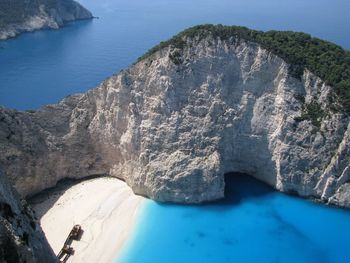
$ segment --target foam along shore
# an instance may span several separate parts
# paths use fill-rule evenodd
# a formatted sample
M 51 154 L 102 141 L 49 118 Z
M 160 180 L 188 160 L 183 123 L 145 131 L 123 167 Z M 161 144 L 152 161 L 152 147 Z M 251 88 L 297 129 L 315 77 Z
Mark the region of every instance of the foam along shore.
M 137 216 L 142 206 L 144 198 L 140 196 L 136 196 L 128 186 L 124 182 L 114 178 L 98 178 L 80 182 L 72 186 L 60 187 L 62 189 L 57 189 L 40 195 L 31 200 L 34 209 L 40 220 L 41 225 L 48 241 L 56 254 L 60 251 L 70 231 L 75 224 L 80 224 L 84 232 L 80 241 L 73 241 L 72 246 L 75 251 L 74 255 L 69 258 L 68 262 L 115 262 L 117 256 L 132 230 L 137 220 Z

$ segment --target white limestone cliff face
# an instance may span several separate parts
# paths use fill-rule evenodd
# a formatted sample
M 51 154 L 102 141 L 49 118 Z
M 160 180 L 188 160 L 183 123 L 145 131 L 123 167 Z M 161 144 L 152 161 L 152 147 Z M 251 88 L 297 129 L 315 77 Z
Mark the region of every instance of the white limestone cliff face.
M 44 2 L 38 6 L 38 10 L 30 12 L 27 17 L 23 22 L 19 23 L 11 23 L 1 28 L 0 29 L 0 40 L 5 40 L 16 36 L 24 32 L 30 32 L 41 29 L 57 29 L 61 27 L 68 22 L 70 22 L 75 20 L 88 19 L 93 17 L 90 11 L 86 9 L 81 5 L 79 3 L 72 0 L 56 0 L 54 6 L 50 7 L 46 6 L 45 1 L 41 1 Z M 52 4 L 52 1 L 49 3 Z
M 46 106 L 34 113 L 21 112 L 4 109 L 0 111 L 0 163 L 21 194 L 30 195 L 52 186 L 60 179 L 67 177 L 79 178 L 95 174 L 108 174 L 124 179 L 134 192 L 161 201 L 196 203 L 222 198 L 224 194 L 224 174 L 228 172 L 241 172 L 249 174 L 284 192 L 296 193 L 302 196 L 312 197 L 344 207 L 350 207 L 350 185 L 349 150 L 350 130 L 349 119 L 340 114 L 329 111 L 327 96 L 331 89 L 323 81 L 306 70 L 300 80 L 289 74 L 287 65 L 283 60 L 256 44 L 244 41 L 223 41 L 209 37 L 202 40 L 187 39 L 187 45 L 183 51 L 168 47 L 103 82 L 100 86 L 86 93 L 68 97 L 58 104 Z M 307 120 L 297 122 L 295 118 L 301 115 L 303 104 L 301 97 L 305 97 L 305 103 L 316 101 L 330 113 L 322 119 L 320 128 L 314 126 Z
M 7 181 L 7 179 L 0 171 L 0 262 L 5 262 L 32 263 L 41 262 L 45 263 L 52 262 L 58 262 L 44 235 L 38 222 L 34 217 L 32 210 L 28 207 L 24 207 L 15 191 Z

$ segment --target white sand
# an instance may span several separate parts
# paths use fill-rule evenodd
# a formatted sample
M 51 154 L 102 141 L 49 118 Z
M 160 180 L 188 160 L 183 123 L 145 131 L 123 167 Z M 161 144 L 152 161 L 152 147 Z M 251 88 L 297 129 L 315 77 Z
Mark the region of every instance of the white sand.
M 64 191 L 59 192 L 60 196 L 56 194 L 48 194 L 43 202 L 38 203 L 33 206 L 38 217 L 41 217 L 40 222 L 48 241 L 56 254 L 60 251 L 70 231 L 75 224 L 80 224 L 84 232 L 80 241 L 73 241 L 72 246 L 75 250 L 75 254 L 69 258 L 67 262 L 77 262 L 81 263 L 96 262 L 103 263 L 114 262 L 123 245 L 131 232 L 136 220 L 144 198 L 139 196 L 134 195 L 130 188 L 123 182 L 117 179 L 111 178 L 99 178 L 81 182 L 71 187 Z

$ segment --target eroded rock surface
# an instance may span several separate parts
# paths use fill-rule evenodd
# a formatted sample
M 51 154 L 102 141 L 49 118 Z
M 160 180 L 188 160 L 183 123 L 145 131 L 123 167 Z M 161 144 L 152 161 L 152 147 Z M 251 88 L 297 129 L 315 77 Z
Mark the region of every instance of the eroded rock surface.
M 0 171 L 0 262 L 16 262 L 20 263 L 49 262 L 58 262 L 44 235 L 37 221 L 34 217 L 32 210 L 26 205 L 25 201 L 21 202 L 17 194 L 7 181 L 7 179 Z
M 332 88 L 306 69 L 300 80 L 289 73 L 289 64 L 257 44 L 242 40 L 234 39 L 223 41 L 209 36 L 200 40 L 187 38 L 183 50 L 167 47 L 103 82 L 100 86 L 86 93 L 68 97 L 58 104 L 47 106 L 33 113 L 4 109 L 0 110 L 0 162 L 22 195 L 30 195 L 52 186 L 60 179 L 67 177 L 79 178 L 95 174 L 109 174 L 124 179 L 135 193 L 145 195 L 156 200 L 186 203 L 196 203 L 221 198 L 224 194 L 224 172 L 239 172 L 248 173 L 281 191 L 297 193 L 302 196 L 310 196 L 345 207 L 350 207 L 349 198 L 350 185 L 349 150 L 350 130 L 349 119 L 341 113 L 332 112 L 329 108 L 327 96 Z M 326 113 L 317 127 L 309 120 L 297 120 L 302 113 L 303 105 L 317 102 Z

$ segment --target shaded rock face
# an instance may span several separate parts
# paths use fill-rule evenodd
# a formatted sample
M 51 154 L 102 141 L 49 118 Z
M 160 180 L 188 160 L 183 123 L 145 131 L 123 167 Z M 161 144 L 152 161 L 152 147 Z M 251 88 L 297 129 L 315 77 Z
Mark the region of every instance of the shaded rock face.
M 288 66 L 283 60 L 256 44 L 242 40 L 223 41 L 209 37 L 205 39 L 186 39 L 187 44 L 182 51 L 168 47 L 103 82 L 99 87 L 86 93 L 69 97 L 57 104 L 46 106 L 34 113 L 29 113 L 3 109 L 0 113 L 0 162 L 22 195 L 30 195 L 52 186 L 60 179 L 66 177 L 76 178 L 99 174 L 109 174 L 124 179 L 136 193 L 161 201 L 196 203 L 222 198 L 224 194 L 224 173 L 229 172 L 248 173 L 281 191 L 297 193 L 303 196 L 311 196 L 345 207 L 350 207 L 349 139 L 350 131 L 349 119 L 341 114 L 330 112 L 327 97 L 331 89 L 323 81 L 306 70 L 300 80 L 289 74 Z M 295 121 L 301 115 L 303 104 L 315 101 L 330 113 L 322 119 L 320 127 L 315 127 L 309 120 Z
M 90 11 L 86 9 L 81 5 L 75 1 L 71 0 L 40 0 L 40 1 L 29 3 L 31 7 L 30 10 L 25 10 L 26 16 L 22 22 L 18 22 L 10 23 L 1 28 L 0 29 L 0 40 L 8 39 L 17 35 L 24 32 L 29 32 L 40 29 L 48 29 L 46 28 L 57 29 L 62 26 L 66 23 L 71 21 L 84 19 L 88 19 L 93 17 Z M 24 0 L 16 0 L 17 2 Z
M 19 262 L 17 263 L 25 262 L 29 263 L 36 262 L 57 262 L 56 258 L 47 241 L 38 223 L 29 207 L 23 206 L 15 191 L 7 181 L 6 177 L 2 174 L 0 174 L 0 262 Z

